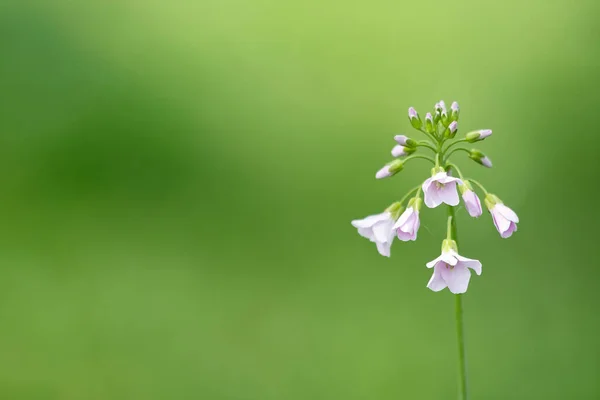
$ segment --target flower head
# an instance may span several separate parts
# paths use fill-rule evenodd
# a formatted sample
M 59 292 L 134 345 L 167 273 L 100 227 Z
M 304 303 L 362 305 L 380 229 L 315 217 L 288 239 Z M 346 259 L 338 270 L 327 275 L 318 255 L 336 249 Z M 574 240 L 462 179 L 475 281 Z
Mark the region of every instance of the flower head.
M 459 186 L 465 206 L 470 216 L 474 217 L 478 217 L 482 215 L 482 208 L 479 197 L 476 194 L 472 189 L 468 181 L 465 181 L 464 184 Z
M 477 275 L 481 275 L 481 268 L 482 266 L 480 261 L 460 256 L 457 251 L 456 241 L 446 239 L 443 243 L 441 256 L 426 264 L 427 268 L 433 268 L 433 273 L 427 285 L 428 288 L 436 292 L 440 291 L 447 287 L 452 293 L 457 294 L 466 293 L 471 275 L 469 268 L 474 270 Z
M 451 177 L 443 170 L 437 170 L 432 171 L 432 176 L 425 181 L 422 185 L 422 189 L 424 193 L 424 200 L 427 207 L 434 208 L 443 203 L 447 204 L 451 206 L 455 206 L 459 204 L 459 198 L 456 186 L 457 183 L 462 184 L 462 182 L 459 178 Z
M 396 232 L 399 239 L 403 241 L 415 241 L 417 238 L 417 233 L 420 226 L 419 212 L 421 207 L 422 201 L 420 198 L 414 198 L 409 201 L 407 209 L 402 214 L 396 222 L 393 227 Z
M 519 221 L 517 214 L 511 209 L 503 204 L 501 200 L 496 196 L 491 194 L 487 194 L 484 201 L 492 216 L 494 224 L 502 238 L 509 238 L 517 229 L 517 224 Z
M 363 219 L 358 220 L 354 220 L 351 222 L 354 227 L 358 229 L 358 233 L 376 244 L 378 252 L 383 256 L 390 257 L 390 249 L 395 233 L 393 228 L 395 220 L 394 219 L 391 211 L 386 211 L 383 213 L 369 216 Z

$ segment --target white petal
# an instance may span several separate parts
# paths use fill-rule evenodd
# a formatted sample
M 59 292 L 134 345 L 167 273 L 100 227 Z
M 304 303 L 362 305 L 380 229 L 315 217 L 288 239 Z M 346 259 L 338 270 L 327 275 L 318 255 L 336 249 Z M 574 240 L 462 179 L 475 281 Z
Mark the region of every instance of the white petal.
M 404 225 L 413 214 L 415 210 L 411 207 L 409 207 L 409 208 L 405 210 L 394 225 L 393 229 L 396 229 Z
M 391 214 L 388 212 L 378 214 L 369 216 L 363 219 L 358 220 L 354 220 L 350 223 L 356 228 L 369 228 L 373 226 L 378 222 L 391 218 Z
M 496 204 L 496 205 L 492 210 L 492 216 L 497 229 L 501 234 L 510 228 L 510 221 L 503 216 L 502 214 L 497 211 L 498 204 Z
M 470 278 L 470 272 L 468 268 L 464 266 L 457 265 L 453 268 L 442 269 L 441 272 L 442 277 L 448 286 L 449 289 L 452 293 L 457 294 L 465 293 L 468 287 L 469 282 Z
M 391 241 L 389 242 L 383 242 L 385 243 L 376 242 L 377 249 L 379 253 L 383 256 L 388 257 L 390 257 L 390 250 L 392 242 Z
M 481 275 L 481 269 L 482 265 L 480 261 L 479 260 L 471 259 L 459 255 L 455 255 L 458 260 L 460 265 L 464 265 L 465 267 L 473 269 L 476 273 L 477 275 Z
M 441 255 L 435 259 L 431 261 L 426 264 L 427 268 L 433 268 L 438 262 L 442 261 L 442 256 L 444 255 Z
M 424 201 L 428 208 L 434 208 L 442 204 L 442 201 L 439 195 L 439 190 L 436 185 L 430 185 L 430 186 L 427 191 L 424 191 Z
M 375 239 L 373 231 L 371 228 L 358 228 L 358 233 L 363 237 L 368 239 L 373 242 L 375 241 Z
M 459 198 L 455 182 L 445 184 L 442 188 L 439 189 L 438 195 L 441 201 L 451 206 L 455 206 L 459 204 Z
M 386 242 L 388 239 L 393 226 L 393 221 L 389 220 L 383 221 L 376 223 L 373 228 L 374 236 L 377 242 Z
M 427 285 L 427 287 L 433 291 L 438 292 L 442 290 L 447 287 L 446 283 L 443 279 L 440 273 L 437 268 L 435 269 L 434 269 L 433 273 Z
M 514 211 L 503 204 L 499 203 L 497 204 L 496 205 L 496 210 L 507 219 L 510 221 L 518 223 L 519 219 L 517 215 Z

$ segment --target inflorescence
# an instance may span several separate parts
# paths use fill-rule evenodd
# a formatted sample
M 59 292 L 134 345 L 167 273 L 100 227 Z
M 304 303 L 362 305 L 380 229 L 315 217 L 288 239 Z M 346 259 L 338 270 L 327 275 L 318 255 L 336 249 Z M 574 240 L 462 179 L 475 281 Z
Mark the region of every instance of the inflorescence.
M 473 184 L 485 194 L 484 203 L 491 215 L 495 226 L 502 238 L 508 238 L 517 230 L 518 216 L 495 195 L 488 192 L 479 182 L 463 176 L 460 170 L 449 158 L 456 152 L 466 152 L 470 159 L 488 168 L 492 168 L 492 161 L 479 150 L 460 147 L 462 143 L 475 143 L 491 136 L 492 131 L 488 129 L 471 131 L 462 138 L 456 140 L 460 110 L 457 102 L 453 102 L 448 111 L 443 100 L 436 104 L 434 112 L 426 114 L 424 123 L 415 109 L 411 107 L 408 111 L 408 117 L 412 127 L 426 135 L 428 140 L 417 141 L 403 135 L 394 136 L 396 143 L 391 152 L 395 159 L 387 164 L 376 173 L 376 178 L 381 179 L 393 176 L 402 170 L 407 162 L 413 159 L 427 159 L 434 164 L 431 174 L 422 184 L 408 191 L 402 199 L 393 203 L 382 213 L 352 221 L 352 225 L 357 228 L 360 235 L 375 243 L 380 254 L 389 258 L 392 243 L 395 236 L 402 241 L 416 241 L 420 223 L 419 214 L 423 201 L 428 208 L 434 208 L 444 203 L 451 207 L 447 225 L 447 236 L 442 245 L 442 254 L 437 258 L 425 265 L 429 268 L 433 268 L 433 275 L 426 286 L 436 292 L 447 287 L 453 294 L 466 293 L 472 269 L 477 275 L 481 275 L 481 261 L 459 256 L 453 225 L 454 207 L 458 206 L 460 202 L 458 191 L 460 191 L 465 207 L 470 216 L 477 218 L 483 214 L 480 200 L 474 190 Z M 414 153 L 420 148 L 430 149 L 434 154 L 434 158 Z

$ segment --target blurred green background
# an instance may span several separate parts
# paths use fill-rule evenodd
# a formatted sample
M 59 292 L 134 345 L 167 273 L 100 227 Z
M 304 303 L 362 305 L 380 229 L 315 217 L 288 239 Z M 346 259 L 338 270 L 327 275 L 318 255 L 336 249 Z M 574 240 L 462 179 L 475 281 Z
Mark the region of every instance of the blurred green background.
M 495 163 L 490 171 L 457 154 L 464 172 L 483 182 L 521 216 L 519 231 L 507 241 L 499 238 L 487 213 L 477 221 L 458 213 L 462 254 L 483 260 L 483 276 L 473 278 L 464 300 L 472 399 L 600 399 L 600 324 L 597 257 L 599 188 L 594 179 L 599 163 L 596 121 L 600 88 L 600 5 L 596 0 L 466 1 L 319 1 L 234 0 L 4 1 L 0 5 L 0 364 L 0 399 L 195 399 L 220 400 L 393 399 L 453 399 L 456 393 L 456 352 L 452 294 L 425 289 L 430 273 L 423 264 L 438 255 L 445 228 L 445 210 L 423 210 L 419 242 L 394 244 L 390 260 L 378 255 L 374 245 L 359 236 L 349 221 L 378 212 L 428 176 L 430 166 L 417 160 L 393 180 L 375 181 L 374 174 L 389 158 L 394 134 L 418 135 L 407 122 L 406 109 L 414 105 L 423 115 L 440 99 L 460 102 L 462 129 L 492 128 L 495 134 L 479 146 Z

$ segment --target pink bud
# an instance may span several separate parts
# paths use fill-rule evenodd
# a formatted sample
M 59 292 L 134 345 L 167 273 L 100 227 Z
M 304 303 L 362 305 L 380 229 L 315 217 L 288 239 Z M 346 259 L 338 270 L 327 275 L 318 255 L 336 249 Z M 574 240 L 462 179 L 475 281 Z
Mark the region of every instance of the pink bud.
M 382 168 L 376 173 L 376 179 L 381 179 L 386 178 L 391 176 L 393 174 L 390 172 L 390 168 L 389 165 L 387 165 Z
M 394 138 L 394 139 L 398 144 L 402 146 L 406 146 L 407 140 L 409 139 L 407 136 L 403 135 L 396 135 Z
M 491 135 L 492 135 L 492 130 L 488 129 L 484 129 L 479 131 L 479 140 L 485 139 L 486 138 Z

